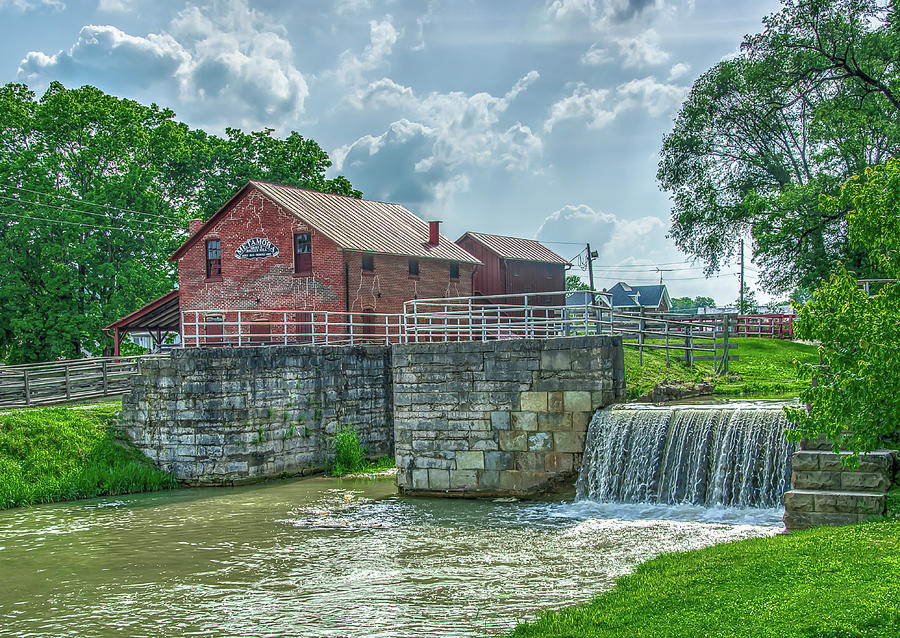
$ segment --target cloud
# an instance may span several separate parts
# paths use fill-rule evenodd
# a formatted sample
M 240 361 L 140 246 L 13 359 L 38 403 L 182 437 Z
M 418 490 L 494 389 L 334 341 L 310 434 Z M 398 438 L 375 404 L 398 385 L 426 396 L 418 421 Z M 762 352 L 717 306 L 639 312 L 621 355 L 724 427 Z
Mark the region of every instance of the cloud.
M 178 13 L 162 33 L 136 37 L 110 25 L 85 25 L 72 46 L 51 55 L 32 50 L 20 63 L 19 77 L 31 82 L 59 79 L 99 83 L 102 79 L 114 80 L 117 86 L 140 88 L 155 84 L 167 87 L 201 120 L 208 122 L 248 125 L 252 126 L 280 124 L 302 112 L 308 89 L 305 79 L 293 63 L 293 52 L 283 27 L 270 23 L 263 14 L 250 8 L 245 0 L 233 0 L 199 7 L 189 7 Z
M 405 116 L 391 123 L 380 135 L 366 135 L 329 153 L 337 171 L 346 171 L 352 167 L 354 175 L 368 176 L 380 189 L 378 197 L 403 202 L 438 213 L 446 207 L 453 195 L 469 189 L 470 179 L 467 172 L 474 168 L 497 168 L 510 171 L 530 170 L 544 151 L 542 141 L 528 126 L 520 122 L 504 123 L 504 116 L 512 102 L 540 78 L 538 71 L 531 71 L 516 81 L 502 97 L 483 92 L 468 95 L 462 92 L 430 93 L 420 96 L 411 89 L 386 78 L 370 83 L 349 102 L 357 108 L 364 110 L 386 105 Z
M 136 0 L 99 0 L 98 6 L 98 10 L 110 12 L 124 12 L 131 11 L 134 7 Z
M 66 8 L 66 4 L 61 0 L 0 0 L 0 10 L 8 9 L 12 9 L 23 13 L 40 9 L 47 8 L 54 10 L 62 10 Z
M 380 67 L 390 55 L 401 34 L 393 25 L 391 16 L 387 16 L 382 20 L 373 20 L 369 22 L 370 28 L 370 40 L 360 55 L 353 54 L 350 50 L 346 50 L 339 56 L 337 68 L 333 71 L 325 73 L 322 77 L 335 77 L 340 84 L 347 85 L 354 85 L 362 83 L 364 74 Z
M 693 0 L 680 1 L 676 0 L 550 0 L 546 6 L 546 12 L 551 19 L 559 21 L 576 20 L 587 18 L 592 29 L 596 31 L 606 31 L 615 25 L 643 18 L 651 18 L 661 14 L 673 12 L 679 5 L 684 4 L 691 8 L 693 7 Z
M 679 62 L 672 66 L 669 72 L 667 80 L 671 82 L 672 81 L 680 78 L 687 74 L 691 70 L 691 65 L 683 62 Z
M 621 114 L 630 110 L 645 110 L 651 117 L 657 117 L 678 107 L 690 88 L 659 82 L 652 76 L 640 78 L 619 85 L 614 92 L 604 88 L 592 89 L 580 82 L 574 89 L 572 94 L 559 100 L 551 105 L 549 114 L 543 126 L 545 132 L 550 132 L 560 122 L 567 120 L 586 120 L 588 128 L 600 129 L 610 124 Z
M 612 57 L 607 49 L 599 46 L 597 44 L 593 44 L 588 51 L 584 53 L 581 60 L 583 64 L 590 66 L 598 66 L 612 61 Z
M 425 26 L 432 23 L 437 9 L 437 0 L 430 0 L 427 9 L 426 13 L 420 16 L 416 19 L 417 31 L 417 41 L 411 48 L 411 50 L 416 51 L 424 50 L 426 45 L 424 35 L 424 30 Z
M 661 64 L 667 61 L 671 55 L 659 48 L 660 36 L 652 27 L 638 36 L 619 38 L 615 40 L 625 68 L 641 68 Z

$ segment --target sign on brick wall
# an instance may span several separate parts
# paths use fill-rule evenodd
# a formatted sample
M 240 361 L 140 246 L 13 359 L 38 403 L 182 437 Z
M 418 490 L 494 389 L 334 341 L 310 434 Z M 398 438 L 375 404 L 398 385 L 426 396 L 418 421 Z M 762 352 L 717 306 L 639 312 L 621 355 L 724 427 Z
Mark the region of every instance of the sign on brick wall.
M 272 242 L 265 238 L 250 238 L 238 247 L 235 252 L 236 259 L 255 259 L 279 255 L 279 250 Z

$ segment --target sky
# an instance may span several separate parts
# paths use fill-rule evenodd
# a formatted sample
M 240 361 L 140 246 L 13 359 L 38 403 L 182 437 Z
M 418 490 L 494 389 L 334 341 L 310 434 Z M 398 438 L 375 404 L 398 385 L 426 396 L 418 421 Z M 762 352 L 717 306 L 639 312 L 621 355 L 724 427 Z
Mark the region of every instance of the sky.
M 634 284 L 666 282 L 671 296 L 710 296 L 723 306 L 738 296 L 737 264 L 728 265 L 711 280 L 667 239 L 671 215 L 668 195 L 660 191 L 655 178 L 662 141 L 693 82 L 719 60 L 736 54 L 744 34 L 760 31 L 762 17 L 779 9 L 777 0 L 355 0 L 213 0 L 207 3 L 171 0 L 0 0 L 0 80 L 26 83 L 40 95 L 54 79 L 70 87 L 91 84 L 110 94 L 173 108 L 179 120 L 220 135 L 227 126 L 256 130 L 269 126 L 280 136 L 295 131 L 318 142 L 334 161 L 328 176 L 343 174 L 369 199 L 400 203 L 425 219 L 441 219 L 443 232 L 454 239 L 469 230 L 539 239 L 574 264 L 572 273 L 583 275 L 585 243 L 597 251 L 595 274 L 598 290 L 622 281 Z M 756 271 L 747 255 L 747 282 L 755 288 Z

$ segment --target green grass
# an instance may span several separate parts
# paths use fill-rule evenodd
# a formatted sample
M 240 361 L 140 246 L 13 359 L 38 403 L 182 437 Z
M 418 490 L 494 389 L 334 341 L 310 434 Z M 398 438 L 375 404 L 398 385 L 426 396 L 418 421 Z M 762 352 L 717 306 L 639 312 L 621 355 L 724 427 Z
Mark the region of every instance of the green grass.
M 157 470 L 135 449 L 115 435 L 111 422 L 119 406 L 105 406 L 81 409 L 53 408 L 14 411 L 0 416 L 0 509 L 42 503 L 172 488 L 176 485 L 174 478 Z
M 517 638 L 564 638 L 630 636 L 676 637 L 696 636 L 813 637 L 900 636 L 900 521 L 886 521 L 848 527 L 817 528 L 775 537 L 734 542 L 695 551 L 665 555 L 642 564 L 633 574 L 620 578 L 614 588 L 584 605 L 545 614 L 533 623 L 521 625 L 511 635 Z
M 675 380 L 693 383 L 708 381 L 714 384 L 714 395 L 725 397 L 771 398 L 795 397 L 807 382 L 797 379 L 795 361 L 818 362 L 817 347 L 785 340 L 758 338 L 734 338 L 729 341 L 739 346 L 731 352 L 738 355 L 739 360 L 729 362 L 729 374 L 716 377 L 712 362 L 698 362 L 692 369 L 675 360 L 674 356 L 682 356 L 682 351 L 670 351 L 670 367 L 666 365 L 665 350 L 644 350 L 642 366 L 637 348 L 630 346 L 625 346 L 625 369 L 628 398 L 633 399 L 645 394 L 657 384 L 665 380 Z
M 335 456 L 333 461 L 326 470 L 329 474 L 336 476 L 360 473 L 371 473 L 380 472 L 394 467 L 394 460 L 389 456 L 382 457 L 373 462 L 368 460 L 366 451 L 359 441 L 357 429 L 351 425 L 342 426 L 331 438 L 334 446 Z

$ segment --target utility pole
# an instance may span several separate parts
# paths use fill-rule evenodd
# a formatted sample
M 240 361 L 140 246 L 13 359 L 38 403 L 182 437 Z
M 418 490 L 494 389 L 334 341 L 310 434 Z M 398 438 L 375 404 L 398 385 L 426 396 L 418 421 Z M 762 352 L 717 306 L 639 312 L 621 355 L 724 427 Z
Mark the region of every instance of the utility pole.
M 591 297 L 592 305 L 596 305 L 594 278 L 593 267 L 593 258 L 597 256 L 597 253 L 592 253 L 591 248 L 589 243 L 586 243 L 586 250 L 587 260 L 588 266 L 589 282 L 591 293 Z
M 741 263 L 740 276 L 739 309 L 739 314 L 744 314 L 744 243 L 743 237 L 740 241 L 740 259 Z

